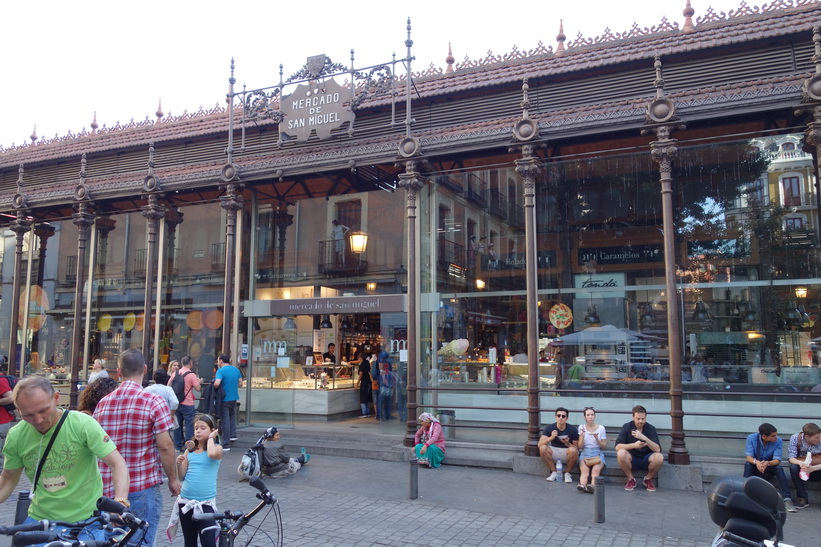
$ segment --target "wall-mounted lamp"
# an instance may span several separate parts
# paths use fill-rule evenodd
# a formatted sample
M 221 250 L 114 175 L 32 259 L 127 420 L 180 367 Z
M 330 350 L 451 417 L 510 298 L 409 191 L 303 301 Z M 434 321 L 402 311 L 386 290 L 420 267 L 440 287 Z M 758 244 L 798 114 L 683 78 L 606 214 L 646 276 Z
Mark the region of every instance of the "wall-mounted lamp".
M 356 254 L 360 254 L 365 252 L 367 245 L 368 240 L 368 236 L 365 232 L 357 231 L 355 232 L 351 232 L 350 237 L 350 241 L 351 251 Z
M 794 290 L 796 298 L 800 299 L 804 299 L 807 297 L 808 291 L 807 287 L 801 286 L 797 287 Z
M 484 290 L 486 286 L 486 282 L 484 280 L 480 279 L 476 279 L 475 283 L 477 290 Z
M 366 290 L 371 292 L 376 290 L 377 286 L 377 283 L 375 282 L 367 282 L 366 285 Z

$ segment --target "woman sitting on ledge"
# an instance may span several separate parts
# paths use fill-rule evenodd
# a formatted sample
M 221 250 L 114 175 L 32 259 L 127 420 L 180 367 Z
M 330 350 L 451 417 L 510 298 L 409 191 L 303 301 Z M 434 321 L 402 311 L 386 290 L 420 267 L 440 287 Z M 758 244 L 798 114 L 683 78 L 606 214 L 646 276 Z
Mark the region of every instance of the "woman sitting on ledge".
M 445 439 L 442 427 L 439 420 L 429 413 L 424 413 L 419 416 L 418 420 L 421 426 L 415 435 L 415 453 L 419 465 L 425 465 L 431 468 L 439 467 L 444 458 L 445 446 Z

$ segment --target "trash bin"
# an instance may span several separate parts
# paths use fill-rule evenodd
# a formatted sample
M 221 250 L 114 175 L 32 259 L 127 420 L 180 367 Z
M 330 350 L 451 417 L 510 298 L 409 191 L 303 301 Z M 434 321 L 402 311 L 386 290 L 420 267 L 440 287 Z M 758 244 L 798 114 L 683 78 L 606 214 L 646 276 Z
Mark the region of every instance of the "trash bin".
M 456 428 L 454 427 L 455 423 L 455 410 L 447 409 L 439 410 L 439 419 L 442 425 L 444 434 L 447 440 L 454 440 L 456 437 Z

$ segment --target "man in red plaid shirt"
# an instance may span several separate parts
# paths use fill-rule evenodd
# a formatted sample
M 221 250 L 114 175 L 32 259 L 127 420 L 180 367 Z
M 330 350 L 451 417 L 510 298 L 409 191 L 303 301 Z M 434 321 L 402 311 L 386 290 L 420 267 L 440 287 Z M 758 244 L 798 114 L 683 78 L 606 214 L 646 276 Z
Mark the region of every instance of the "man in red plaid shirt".
M 177 496 L 180 492 L 180 484 L 175 471 L 175 450 L 170 434 L 173 424 L 168 406 L 163 398 L 144 391 L 142 381 L 147 369 L 143 355 L 136 348 L 122 352 L 118 359 L 118 372 L 122 381 L 119 388 L 102 399 L 95 410 L 94 417 L 113 440 L 127 463 L 131 479 L 128 500 L 116 500 L 127 505 L 136 516 L 147 521 L 149 525 L 144 538 L 144 545 L 153 546 L 162 510 L 162 494 L 160 489 L 163 479 L 157 462 L 159 458 L 168 480 L 168 487 L 172 495 Z M 100 464 L 99 468 L 103 479 L 104 495 L 111 496 L 113 491 L 110 472 L 105 465 Z

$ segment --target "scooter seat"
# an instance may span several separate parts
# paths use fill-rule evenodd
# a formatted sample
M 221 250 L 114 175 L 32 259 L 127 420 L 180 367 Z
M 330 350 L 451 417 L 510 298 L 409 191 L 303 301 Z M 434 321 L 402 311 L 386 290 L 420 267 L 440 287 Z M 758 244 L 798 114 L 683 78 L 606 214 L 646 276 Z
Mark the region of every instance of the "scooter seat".
M 741 518 L 730 518 L 722 529 L 749 540 L 756 542 L 760 542 L 771 539 L 772 535 L 766 526 L 752 521 Z

